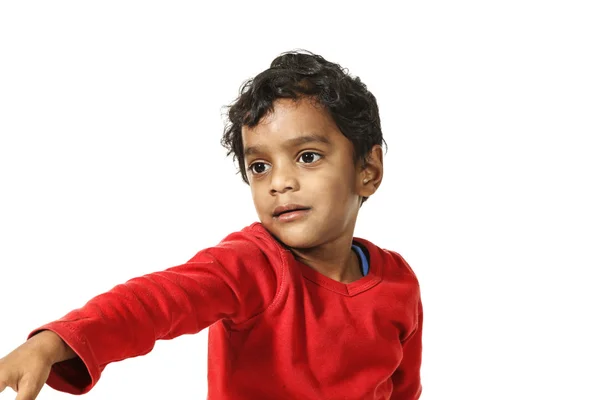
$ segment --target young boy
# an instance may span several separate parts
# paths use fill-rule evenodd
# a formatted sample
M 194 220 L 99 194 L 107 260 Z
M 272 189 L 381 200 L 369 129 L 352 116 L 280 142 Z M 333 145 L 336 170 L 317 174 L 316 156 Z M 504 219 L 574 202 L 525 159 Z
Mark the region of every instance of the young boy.
M 196 333 L 209 326 L 208 398 L 212 400 L 241 399 L 383 399 L 412 400 L 420 398 L 421 339 L 423 315 L 418 282 L 410 267 L 400 255 L 353 236 L 359 208 L 378 189 L 383 176 L 381 127 L 376 99 L 359 79 L 349 76 L 340 66 L 308 52 L 289 52 L 277 57 L 268 69 L 247 82 L 230 110 L 222 142 L 238 162 L 243 180 L 249 184 L 259 221 L 228 236 L 215 246 L 199 252 L 185 264 L 133 279 L 91 300 L 61 319 L 34 330 L 27 341 L 0 361 L 0 391 L 9 386 L 18 392 L 18 400 L 34 399 L 45 383 L 58 390 L 75 394 L 87 393 L 98 381 L 103 370 L 109 363 L 151 352 L 156 340 Z

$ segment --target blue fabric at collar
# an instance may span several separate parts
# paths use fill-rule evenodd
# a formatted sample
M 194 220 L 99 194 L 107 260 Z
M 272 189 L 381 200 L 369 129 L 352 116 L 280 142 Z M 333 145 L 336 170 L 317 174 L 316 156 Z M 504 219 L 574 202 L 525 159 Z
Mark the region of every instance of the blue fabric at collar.
M 362 272 L 363 276 L 367 275 L 369 270 L 369 266 L 367 258 L 362 249 L 357 245 L 352 244 L 352 248 L 359 256 L 361 263 Z

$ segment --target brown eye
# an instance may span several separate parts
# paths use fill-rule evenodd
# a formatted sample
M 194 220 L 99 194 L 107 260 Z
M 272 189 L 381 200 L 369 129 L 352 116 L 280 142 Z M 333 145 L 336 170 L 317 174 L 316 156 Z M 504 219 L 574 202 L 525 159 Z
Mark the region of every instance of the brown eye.
M 249 170 L 254 174 L 261 174 L 265 172 L 268 168 L 268 164 L 262 162 L 258 162 L 251 165 L 250 164 Z
M 319 160 L 322 156 L 320 154 L 313 152 L 305 152 L 307 153 L 303 153 L 300 157 L 301 162 L 309 164 Z

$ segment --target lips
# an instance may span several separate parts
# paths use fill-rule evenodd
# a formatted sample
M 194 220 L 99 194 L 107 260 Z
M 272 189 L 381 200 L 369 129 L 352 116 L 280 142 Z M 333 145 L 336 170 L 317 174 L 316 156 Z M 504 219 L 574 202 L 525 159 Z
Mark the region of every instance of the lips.
M 311 208 L 306 206 L 295 204 L 287 204 L 285 205 L 276 207 L 273 212 L 273 217 L 278 217 L 283 214 L 294 211 L 304 210 L 308 210 Z

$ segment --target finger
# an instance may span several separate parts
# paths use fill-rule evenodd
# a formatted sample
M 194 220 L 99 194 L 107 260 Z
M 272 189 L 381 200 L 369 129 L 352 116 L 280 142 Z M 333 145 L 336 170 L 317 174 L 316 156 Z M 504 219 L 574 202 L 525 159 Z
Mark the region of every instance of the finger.
M 14 387 L 13 386 L 8 384 L 7 381 L 0 381 L 0 393 L 4 391 L 6 388 L 10 387 L 14 389 Z
M 23 384 L 25 385 L 20 385 L 16 399 L 17 400 L 35 400 L 42 388 L 42 386 L 38 387 L 35 385 L 27 383 Z

